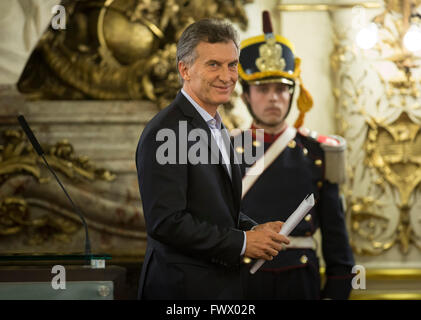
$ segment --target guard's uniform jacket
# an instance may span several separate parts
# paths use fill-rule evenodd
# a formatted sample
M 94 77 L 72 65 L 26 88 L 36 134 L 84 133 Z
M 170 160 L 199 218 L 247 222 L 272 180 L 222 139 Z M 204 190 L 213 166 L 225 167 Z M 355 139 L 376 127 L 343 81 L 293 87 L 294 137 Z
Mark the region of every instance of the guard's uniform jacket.
M 264 171 L 244 197 L 242 201 L 242 211 L 257 222 L 262 223 L 279 220 L 284 222 L 307 195 L 313 193 L 317 203 L 291 233 L 290 237 L 300 237 L 302 241 L 297 242 L 299 248 L 288 248 L 281 252 L 271 261 L 267 261 L 255 275 L 247 275 L 248 293 L 248 298 L 285 299 L 316 299 L 320 298 L 347 299 L 351 289 L 352 274 L 351 270 L 354 264 L 353 254 L 349 244 L 345 223 L 343 207 L 338 191 L 338 184 L 329 182 L 325 178 L 325 166 L 324 151 L 317 140 L 298 131 L 296 136 L 268 168 Z M 326 263 L 326 283 L 320 292 L 319 262 L 315 250 L 311 248 L 312 236 L 318 228 L 321 228 L 323 257 Z M 248 130 L 240 134 L 244 142 L 244 134 L 253 134 L 253 140 L 252 149 L 261 148 L 267 149 L 279 135 L 264 134 L 264 141 L 258 141 L 252 132 Z M 252 165 L 244 163 L 244 154 L 246 146 L 237 140 L 240 136 L 233 138 L 235 151 L 241 163 L 241 167 L 243 177 L 246 169 Z M 271 278 L 269 274 L 277 276 Z

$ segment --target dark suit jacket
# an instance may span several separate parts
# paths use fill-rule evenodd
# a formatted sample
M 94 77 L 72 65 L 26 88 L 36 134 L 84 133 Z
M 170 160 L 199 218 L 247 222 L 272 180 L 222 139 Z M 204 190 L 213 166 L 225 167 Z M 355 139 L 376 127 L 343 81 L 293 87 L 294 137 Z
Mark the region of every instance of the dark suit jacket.
M 136 153 L 136 162 L 147 233 L 147 247 L 139 285 L 139 297 L 145 299 L 241 299 L 243 295 L 240 273 L 240 253 L 243 245 L 244 237 L 242 230 L 248 230 L 257 223 L 240 213 L 241 191 L 241 175 L 239 166 L 233 163 L 234 152 L 231 145 L 230 151 L 232 178 L 231 180 L 225 166 L 219 163 L 215 164 L 159 164 L 156 157 L 157 150 L 166 141 L 157 141 L 156 136 L 159 130 L 164 129 L 173 130 L 177 138 L 184 136 L 179 128 L 181 120 L 187 125 L 187 133 L 196 128 L 203 129 L 206 134 L 209 156 L 213 156 L 210 150 L 211 133 L 206 122 L 180 91 L 172 104 L 157 114 L 146 126 L 141 136 Z M 188 151 L 180 149 L 177 140 L 177 156 Z M 188 144 L 188 149 L 195 143 L 193 141 Z

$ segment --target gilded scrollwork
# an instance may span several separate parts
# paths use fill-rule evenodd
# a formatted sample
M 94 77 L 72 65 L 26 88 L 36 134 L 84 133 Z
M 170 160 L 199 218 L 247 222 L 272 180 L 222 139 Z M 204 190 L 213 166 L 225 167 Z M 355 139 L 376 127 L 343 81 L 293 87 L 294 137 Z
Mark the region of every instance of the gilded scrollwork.
M 27 138 L 21 130 L 5 130 L 3 134 L 4 145 L 1 145 L 0 152 L 0 184 L 7 180 L 11 175 L 21 173 L 28 173 L 37 178 L 40 183 L 45 182 L 47 178 L 41 177 L 41 166 L 43 166 L 43 162 L 33 149 L 31 145 L 27 142 Z M 68 177 L 75 180 L 82 179 L 86 179 L 92 181 L 96 179 L 108 181 L 113 181 L 117 176 L 108 170 L 101 168 L 97 168 L 86 156 L 77 156 L 72 145 L 66 140 L 62 140 L 51 146 L 44 146 L 45 153 L 45 157 L 51 166 Z
M 400 194 L 400 202 L 403 207 L 408 206 L 409 198 L 413 191 L 421 181 L 421 137 L 419 133 L 420 126 L 412 122 L 405 112 L 395 122 L 389 125 L 385 125 L 372 121 L 374 127 L 370 127 L 365 146 L 369 166 L 377 169 L 380 173 L 388 182 L 396 187 Z
M 237 23 L 242 29 L 246 28 L 248 21 L 243 6 L 252 0 L 103 0 L 91 1 L 80 0 L 62 2 L 66 9 L 68 25 L 66 29 L 57 31 L 50 28 L 44 34 L 28 62 L 18 84 L 18 89 L 32 99 L 99 99 L 103 100 L 114 99 L 147 99 L 157 102 L 159 107 L 164 107 L 171 101 L 180 87 L 175 64 L 176 43 L 183 30 L 193 21 L 206 17 L 229 19 Z
M 63 214 L 59 215 L 50 214 L 51 210 L 44 205 L 46 213 L 31 219 L 31 211 L 34 207 L 42 207 L 38 200 L 34 199 L 30 192 L 25 198 L 22 194 L 29 184 L 30 179 L 20 183 L 19 180 L 28 176 L 35 180 L 39 190 L 46 188 L 40 193 L 48 194 L 48 188 L 43 187 L 52 179 L 42 175 L 44 163 L 30 145 L 22 131 L 9 129 L 3 132 L 3 143 L 0 148 L 0 237 L 4 237 L 24 234 L 26 243 L 31 246 L 38 245 L 54 240 L 67 243 L 71 242 L 72 236 L 80 229 L 81 224 L 77 217 Z M 87 157 L 77 156 L 72 145 L 64 139 L 52 146 L 44 145 L 45 157 L 50 165 L 57 171 L 76 183 L 80 181 L 112 181 L 117 177 L 108 170 L 94 166 Z
M 48 241 L 55 240 L 67 243 L 71 241 L 71 237 L 81 226 L 77 223 L 65 218 L 53 216 L 46 214 L 37 218 L 32 218 L 30 212 L 29 206 L 23 198 L 9 197 L 1 201 L 0 202 L 0 237 L 10 236 L 24 233 L 27 244 L 32 246 L 42 244 Z
M 415 189 L 421 181 L 421 145 L 420 126 L 410 120 L 406 113 L 402 113 L 400 117 L 392 124 L 386 125 L 379 123 L 372 119 L 365 145 L 368 167 L 375 168 L 386 181 L 398 190 L 399 194 L 399 202 L 397 202 L 397 206 L 400 211 L 399 221 L 396 234 L 396 241 L 399 242 L 402 253 L 408 253 L 410 242 L 416 242 L 415 235 L 410 224 L 409 211 L 410 207 L 409 200 Z
M 390 248 L 394 244 L 394 240 L 383 242 L 378 240 L 386 230 L 389 223 L 389 219 L 377 213 L 382 209 L 382 204 L 369 196 L 367 197 L 357 197 L 349 201 L 350 205 L 351 205 L 349 211 L 351 217 L 350 222 L 350 228 L 354 236 L 350 243 L 354 247 L 356 254 L 372 254 L 379 253 Z M 367 247 L 360 247 L 358 243 L 360 239 L 370 242 L 371 248 L 367 250 Z
M 6 180 L 8 176 L 14 173 L 23 172 L 31 174 L 39 180 L 41 179 L 41 175 L 39 167 L 37 165 L 37 160 L 33 152 L 30 151 L 28 144 L 23 141 L 23 132 L 16 130 L 7 130 L 3 132 L 3 137 L 5 142 L 4 145 L 0 145 L 0 184 Z
M 334 49 L 331 56 L 331 63 L 335 85 L 333 92 L 337 107 L 338 132 L 348 140 L 348 180 L 343 189 L 346 198 L 347 212 L 351 243 L 355 252 L 361 255 L 379 255 L 396 246 L 402 254 L 407 254 L 413 245 L 421 250 L 421 223 L 419 217 L 419 196 L 421 177 L 421 137 L 420 133 L 421 117 L 419 100 L 421 87 L 419 57 L 404 48 L 402 42 L 404 31 L 401 12 L 402 2 L 386 1 L 385 11 L 372 19 L 379 27 L 379 41 L 374 48 L 367 51 L 357 48 L 353 40 L 354 34 L 346 34 L 349 30 L 339 33 L 335 28 Z

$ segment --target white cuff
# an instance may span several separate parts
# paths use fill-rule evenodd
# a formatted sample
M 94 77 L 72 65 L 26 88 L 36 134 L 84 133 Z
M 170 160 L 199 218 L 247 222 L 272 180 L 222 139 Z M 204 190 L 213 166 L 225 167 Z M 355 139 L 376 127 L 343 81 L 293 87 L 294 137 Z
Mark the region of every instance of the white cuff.
M 247 232 L 243 231 L 244 236 L 244 240 L 242 249 L 240 255 L 241 256 L 243 256 L 245 254 L 246 246 L 246 233 Z

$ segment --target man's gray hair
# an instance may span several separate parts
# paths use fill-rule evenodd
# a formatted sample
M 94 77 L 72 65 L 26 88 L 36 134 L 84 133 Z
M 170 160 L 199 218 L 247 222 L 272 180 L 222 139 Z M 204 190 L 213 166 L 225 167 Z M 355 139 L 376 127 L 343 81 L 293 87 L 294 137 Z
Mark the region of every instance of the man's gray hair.
M 186 65 L 191 66 L 197 57 L 196 49 L 197 45 L 201 42 L 216 43 L 233 41 L 238 51 L 239 51 L 238 33 L 237 32 L 230 23 L 223 20 L 213 19 L 202 19 L 190 25 L 185 29 L 180 38 L 177 45 L 176 62 L 177 71 L 182 85 L 184 81 L 179 72 L 178 65 L 180 61 L 183 61 Z

